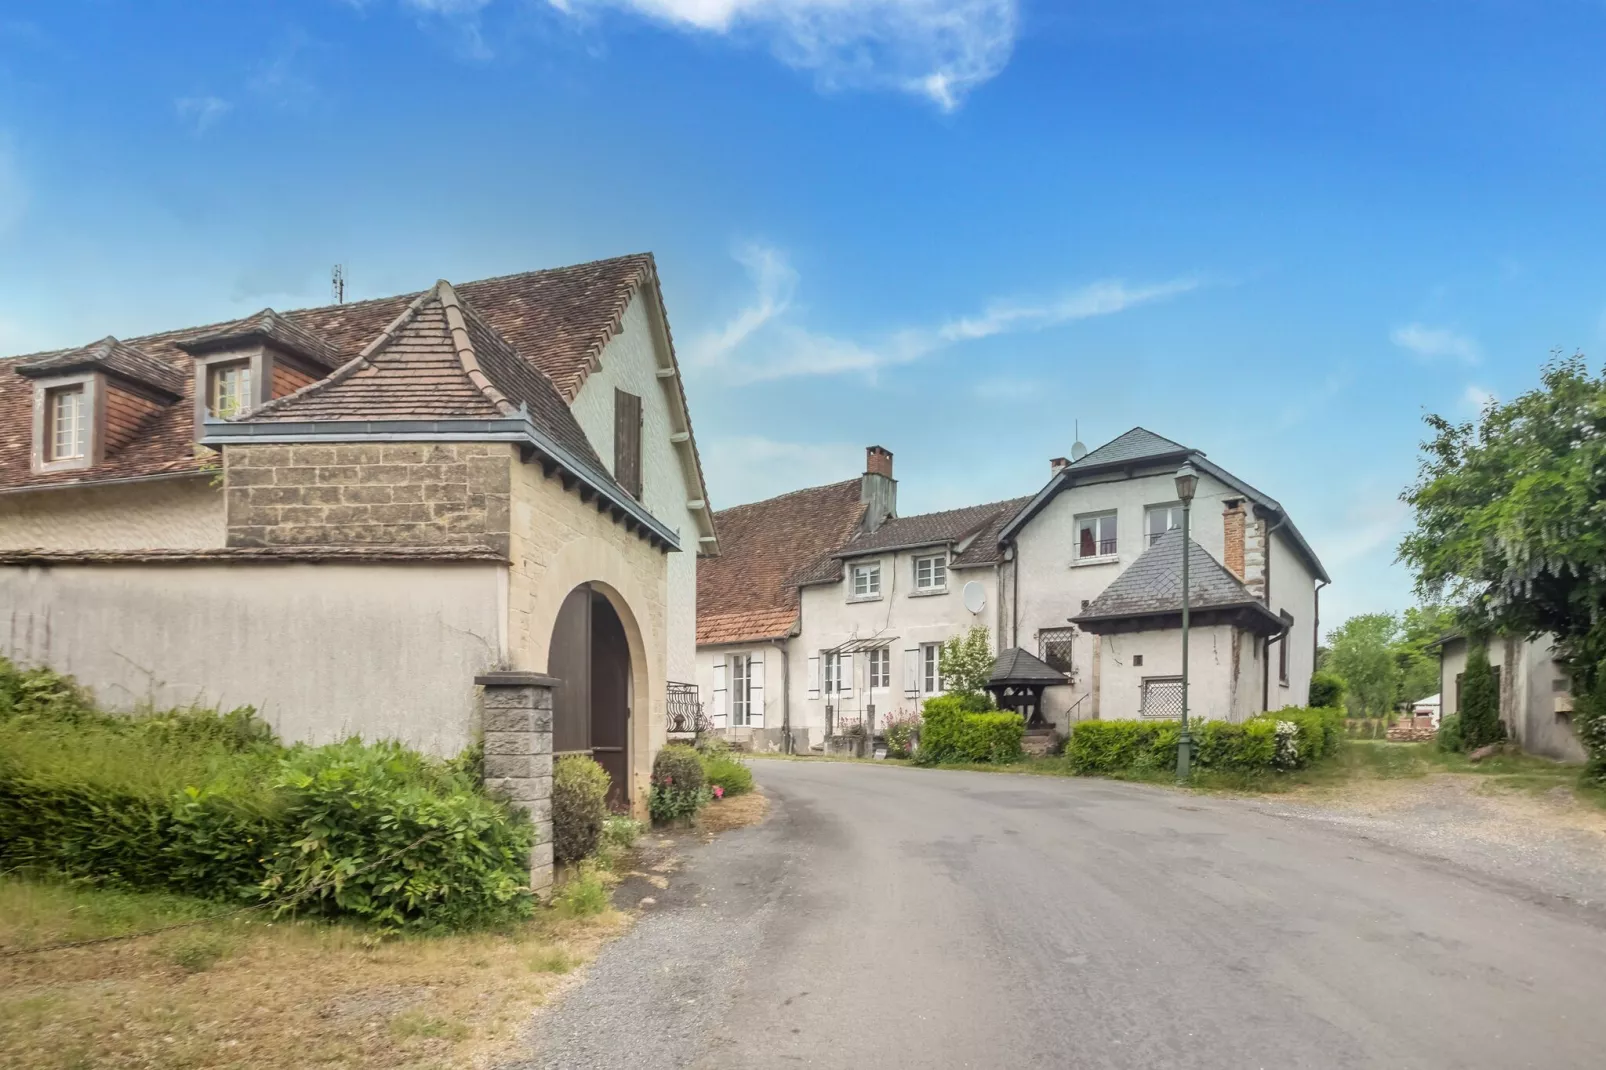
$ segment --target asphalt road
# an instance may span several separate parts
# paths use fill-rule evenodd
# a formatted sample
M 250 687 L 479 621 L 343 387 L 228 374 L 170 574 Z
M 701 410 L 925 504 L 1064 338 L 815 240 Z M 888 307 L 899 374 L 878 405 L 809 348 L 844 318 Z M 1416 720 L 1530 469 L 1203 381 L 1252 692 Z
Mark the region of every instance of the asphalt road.
M 584 983 L 536 1022 L 526 1067 L 719 1068 L 821 1067 L 1286 1068 L 1593 1068 L 1606 1067 L 1606 912 L 1544 894 L 1529 885 L 1418 856 L 1343 830 L 1268 813 L 1250 804 L 1111 782 L 816 763 L 754 761 L 754 770 L 774 805 L 769 821 L 685 851 L 684 866 L 633 931 L 605 951 Z

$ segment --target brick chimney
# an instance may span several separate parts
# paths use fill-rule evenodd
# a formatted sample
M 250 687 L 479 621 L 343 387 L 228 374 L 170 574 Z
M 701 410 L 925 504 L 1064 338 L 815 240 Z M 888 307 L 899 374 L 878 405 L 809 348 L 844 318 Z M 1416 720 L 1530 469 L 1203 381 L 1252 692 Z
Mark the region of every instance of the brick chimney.
M 1050 459 L 1051 471 L 1051 476 L 1057 475 L 1071 463 L 1068 459 L 1063 457 L 1056 457 Z
M 1245 549 L 1244 545 L 1246 517 L 1243 499 L 1226 499 L 1223 517 L 1224 531 L 1224 544 L 1223 565 L 1242 581 L 1245 577 Z
M 861 503 L 866 506 L 862 526 L 864 531 L 871 532 L 877 530 L 885 520 L 896 515 L 896 495 L 897 485 L 893 475 L 893 453 L 878 445 L 871 445 L 866 449 L 866 464 L 861 483 Z

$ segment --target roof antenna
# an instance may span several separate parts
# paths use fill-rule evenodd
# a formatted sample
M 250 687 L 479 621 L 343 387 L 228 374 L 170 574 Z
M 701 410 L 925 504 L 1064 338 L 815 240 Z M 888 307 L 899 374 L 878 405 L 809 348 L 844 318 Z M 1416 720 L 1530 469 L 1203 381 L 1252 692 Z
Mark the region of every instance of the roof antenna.
M 334 304 L 344 304 L 345 285 L 343 265 L 337 263 L 333 266 L 331 278 L 331 285 Z
M 1071 458 L 1073 462 L 1079 460 L 1087 455 L 1088 450 L 1085 444 L 1080 440 L 1079 429 L 1079 420 L 1074 422 L 1076 440 L 1074 441 L 1071 452 Z

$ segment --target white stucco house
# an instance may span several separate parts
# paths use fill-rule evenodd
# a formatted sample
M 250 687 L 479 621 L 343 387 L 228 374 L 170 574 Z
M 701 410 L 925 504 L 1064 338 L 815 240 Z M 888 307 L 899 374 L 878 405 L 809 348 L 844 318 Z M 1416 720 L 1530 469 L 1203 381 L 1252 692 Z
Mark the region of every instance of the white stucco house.
M 869 721 L 879 730 L 887 715 L 912 710 L 943 687 L 937 663 L 940 644 L 978 624 L 987 626 L 997 649 L 1023 648 L 1064 674 L 1043 696 L 1042 714 L 1063 732 L 1076 719 L 1175 716 L 1179 707 L 1181 515 L 1172 477 L 1187 462 L 1200 473 L 1192 509 L 1190 706 L 1202 716 L 1241 720 L 1257 712 L 1306 703 L 1318 631 L 1318 591 L 1330 578 L 1281 505 L 1189 448 L 1138 427 L 1076 460 L 1054 459 L 1049 481 L 1034 494 L 939 513 L 899 516 L 891 453 L 871 446 L 861 481 L 816 488 L 718 513 L 722 557 L 699 576 L 697 683 L 717 728 L 758 747 L 806 749 L 842 727 Z
M 1556 657 L 1555 641 L 1549 636 L 1531 640 L 1516 636 L 1496 636 L 1486 640 L 1486 651 L 1497 681 L 1500 715 L 1509 736 L 1527 752 L 1561 761 L 1580 762 L 1587 760 L 1587 750 L 1576 734 L 1573 723 L 1574 703 L 1570 672 Z M 1463 679 L 1470 650 L 1470 638 L 1456 632 L 1439 640 L 1436 644 L 1440 658 L 1440 683 L 1439 708 L 1445 717 L 1461 713 Z

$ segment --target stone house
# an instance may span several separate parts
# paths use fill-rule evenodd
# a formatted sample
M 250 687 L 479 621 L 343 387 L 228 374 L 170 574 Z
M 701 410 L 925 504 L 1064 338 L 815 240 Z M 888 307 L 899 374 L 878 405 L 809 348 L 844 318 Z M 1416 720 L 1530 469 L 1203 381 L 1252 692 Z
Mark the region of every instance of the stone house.
M 552 710 L 549 751 L 593 753 L 614 777 L 615 802 L 643 809 L 651 759 L 664 738 L 667 696 L 694 676 L 696 565 L 718 547 L 653 257 L 643 254 L 462 284 L 438 283 L 422 293 L 287 312 L 0 360 L 0 655 L 72 673 L 108 706 L 253 705 L 288 740 L 392 737 L 442 756 L 464 749 L 482 730 L 476 679 L 497 671 L 520 673 L 515 691 Z M 549 784 L 551 758 L 509 743 L 487 757 L 487 776 L 518 779 L 531 792 Z
M 1079 719 L 1177 716 L 1180 693 L 1181 512 L 1172 477 L 1185 461 L 1200 472 L 1192 511 L 1190 708 L 1202 716 L 1241 720 L 1257 712 L 1306 703 L 1318 631 L 1318 591 L 1330 578 L 1280 504 L 1190 449 L 1138 427 L 1074 461 L 1055 459 L 1048 482 L 1034 494 L 938 513 L 899 517 L 891 453 L 871 446 L 862 480 L 804 491 L 716 514 L 723 541 L 717 584 L 706 569 L 699 586 L 698 683 L 717 727 L 758 747 L 812 747 L 843 727 L 868 722 L 880 729 L 889 713 L 915 710 L 922 699 L 943 691 L 937 656 L 942 641 L 986 624 L 998 649 L 1022 648 L 1064 674 L 1041 698 L 1042 715 L 1062 728 Z M 763 587 L 740 582 L 762 555 Z M 723 629 L 738 608 L 755 627 Z M 730 538 L 733 524 L 744 525 L 740 543 Z
M 1555 643 L 1550 637 L 1528 640 L 1515 636 L 1494 636 L 1487 641 L 1486 650 L 1497 681 L 1501 719 L 1509 736 L 1527 752 L 1561 761 L 1580 762 L 1587 760 L 1587 750 L 1574 731 L 1572 686 L 1568 669 L 1556 659 Z M 1444 716 L 1460 714 L 1463 679 L 1470 650 L 1469 638 L 1456 632 L 1435 643 L 1440 657 L 1440 685 L 1439 708 Z

